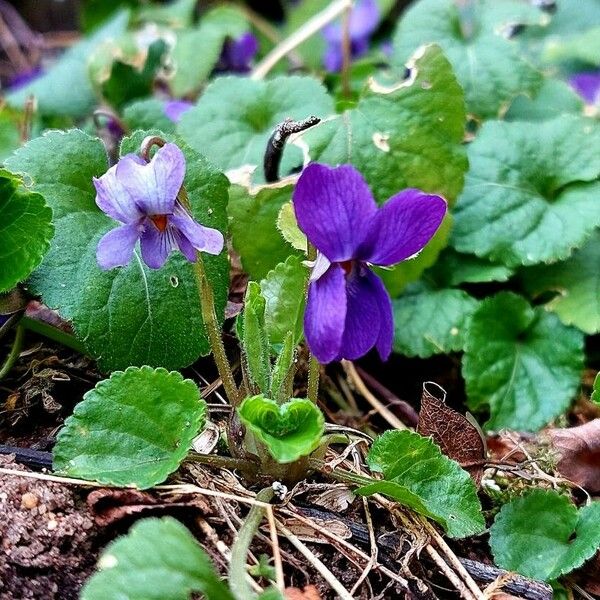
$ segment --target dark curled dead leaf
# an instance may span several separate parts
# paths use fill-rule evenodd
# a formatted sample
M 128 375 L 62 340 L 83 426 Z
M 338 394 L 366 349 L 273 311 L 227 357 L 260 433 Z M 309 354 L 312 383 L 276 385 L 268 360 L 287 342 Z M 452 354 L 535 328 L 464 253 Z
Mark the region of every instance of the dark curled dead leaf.
M 432 382 L 424 382 L 417 431 L 422 436 L 431 436 L 433 440 L 449 458 L 453 459 L 469 472 L 475 483 L 479 486 L 483 474 L 484 464 L 487 452 L 484 438 L 479 428 L 471 420 L 449 407 L 445 403 L 446 390 Z

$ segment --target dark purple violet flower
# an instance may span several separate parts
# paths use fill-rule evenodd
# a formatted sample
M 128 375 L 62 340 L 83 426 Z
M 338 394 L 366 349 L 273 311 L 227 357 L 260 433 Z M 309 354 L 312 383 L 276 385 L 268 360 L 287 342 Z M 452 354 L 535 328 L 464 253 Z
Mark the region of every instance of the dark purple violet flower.
M 250 71 L 250 65 L 258 50 L 259 46 L 257 38 L 251 32 L 247 32 L 236 38 L 228 38 L 225 43 L 217 66 L 217 71 L 223 71 L 239 73 L 245 73 Z
M 599 71 L 589 72 L 583 72 L 573 75 L 569 80 L 571 87 L 584 99 L 587 104 L 600 104 L 600 69 Z
M 370 37 L 377 27 L 380 16 L 377 0 L 357 0 L 351 12 L 349 23 L 350 51 L 352 58 L 358 58 L 368 52 Z M 330 72 L 338 72 L 342 68 L 343 60 L 343 28 L 340 22 L 330 24 L 323 29 L 323 35 L 328 44 L 323 57 L 323 63 L 326 70 Z
M 184 113 L 188 110 L 194 106 L 191 102 L 183 100 L 171 100 L 166 102 L 163 109 L 166 117 L 175 123 L 178 123 Z
M 23 71 L 12 76 L 8 84 L 7 89 L 13 92 L 18 90 L 24 87 L 36 79 L 38 79 L 44 72 L 40 66 L 37 66 L 30 69 Z
M 356 360 L 375 346 L 382 360 L 386 360 L 391 352 L 393 333 L 391 300 L 380 278 L 370 269 L 371 265 L 390 266 L 415 256 L 420 252 L 436 232 L 446 213 L 446 202 L 439 196 L 426 194 L 418 189 L 407 189 L 391 197 L 383 206 L 378 208 L 362 175 L 351 164 L 332 168 L 316 163 L 307 166 L 298 181 L 292 198 L 298 225 L 318 251 L 310 279 L 304 323 L 305 338 L 311 351 L 321 363 L 344 359 Z
M 175 144 L 168 143 L 158 150 L 149 163 L 133 153 L 125 156 L 102 176 L 94 181 L 97 193 L 96 202 L 102 211 L 123 224 L 103 235 L 97 247 L 97 260 L 101 269 L 106 270 L 127 265 L 131 260 L 136 242 L 140 241 L 142 259 L 151 269 L 158 269 L 164 264 L 172 250 L 180 250 L 190 262 L 196 261 L 196 250 L 216 255 L 223 251 L 224 239 L 220 231 L 202 226 L 193 219 L 177 198 L 183 182 L 186 168 L 184 155 Z

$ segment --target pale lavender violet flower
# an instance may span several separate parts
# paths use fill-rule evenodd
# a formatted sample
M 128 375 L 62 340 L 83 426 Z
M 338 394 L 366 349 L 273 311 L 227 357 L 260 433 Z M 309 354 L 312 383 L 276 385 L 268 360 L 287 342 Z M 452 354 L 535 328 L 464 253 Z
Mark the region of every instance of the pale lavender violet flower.
M 293 203 L 298 224 L 318 253 L 310 278 L 304 324 L 305 336 L 310 350 L 321 363 L 344 359 L 356 360 L 375 346 L 382 360 L 386 360 L 391 352 L 393 336 L 393 322 L 391 300 L 380 278 L 370 269 L 371 265 L 390 266 L 412 257 L 419 253 L 437 231 L 446 213 L 446 202 L 439 196 L 426 194 L 418 189 L 407 189 L 393 196 L 382 206 L 378 207 L 362 175 L 350 164 L 333 168 L 313 162 L 302 172 L 293 194 Z
M 106 270 L 127 265 L 132 258 L 136 243 L 139 238 L 142 259 L 151 269 L 158 269 L 164 264 L 172 250 L 179 250 L 191 263 L 196 260 L 196 250 L 216 255 L 223 251 L 224 239 L 220 231 L 203 226 L 196 222 L 176 198 L 183 183 L 186 167 L 183 152 L 174 144 L 168 143 L 158 150 L 149 163 L 133 153 L 125 156 L 102 176 L 93 180 L 97 192 L 96 203 L 102 211 L 123 224 L 108 232 L 100 239 L 97 249 L 97 261 L 101 269 Z
M 357 0 L 350 14 L 349 26 L 350 48 L 351 58 L 358 58 L 368 52 L 370 37 L 377 27 L 380 18 L 380 14 L 377 0 Z M 328 72 L 337 72 L 341 70 L 343 62 L 343 28 L 340 22 L 330 24 L 323 29 L 323 35 L 327 43 L 327 47 L 323 56 L 323 65 Z
M 225 41 L 216 70 L 237 73 L 245 73 L 250 71 L 250 65 L 258 50 L 259 46 L 257 38 L 250 32 L 246 32 L 237 38 L 229 38 Z
M 166 102 L 163 108 L 164 113 L 167 117 L 167 118 L 175 123 L 179 122 L 183 114 L 194 106 L 191 102 L 183 100 L 179 100 L 171 100 Z
M 571 87 L 584 99 L 587 104 L 600 104 L 600 69 L 599 71 L 583 72 L 573 75 L 569 80 Z

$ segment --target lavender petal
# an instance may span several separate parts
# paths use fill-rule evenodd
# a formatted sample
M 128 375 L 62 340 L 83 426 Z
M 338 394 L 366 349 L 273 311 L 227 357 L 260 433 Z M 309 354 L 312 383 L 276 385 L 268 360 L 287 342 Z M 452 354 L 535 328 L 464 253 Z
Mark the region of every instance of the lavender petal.
M 164 113 L 167 117 L 169 119 L 175 123 L 179 122 L 183 114 L 193 107 L 193 103 L 183 100 L 173 100 L 166 102 L 163 108 Z
M 215 229 L 203 226 L 198 223 L 187 213 L 177 213 L 169 218 L 173 226 L 177 228 L 189 241 L 197 250 L 214 255 L 220 254 L 223 249 L 224 243 L 224 238 L 222 233 Z
M 599 71 L 589 72 L 582 72 L 574 75 L 569 79 L 569 83 L 574 90 L 589 104 L 600 104 L 600 69 Z
M 146 265 L 152 269 L 158 269 L 162 267 L 166 261 L 171 251 L 180 248 L 176 238 L 177 234 L 175 229 L 168 225 L 162 232 L 148 219 L 146 219 L 145 228 L 140 238 L 140 242 L 142 258 Z
M 140 234 L 140 227 L 138 223 L 132 223 L 115 228 L 106 233 L 100 240 L 98 244 L 96 256 L 99 267 L 103 270 L 108 270 L 120 266 L 125 266 L 130 262 L 133 255 L 134 248 Z
M 123 223 L 130 223 L 137 222 L 142 216 L 142 215 L 136 203 L 125 187 L 120 183 L 116 177 L 116 166 L 113 166 L 103 175 L 99 178 L 93 178 L 93 182 L 96 189 L 96 204 L 102 211 L 112 218 Z

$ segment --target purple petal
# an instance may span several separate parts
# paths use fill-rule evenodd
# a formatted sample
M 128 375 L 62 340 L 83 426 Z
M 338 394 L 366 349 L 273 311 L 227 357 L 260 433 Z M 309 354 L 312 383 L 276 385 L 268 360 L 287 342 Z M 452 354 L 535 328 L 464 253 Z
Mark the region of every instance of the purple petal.
M 573 75 L 569 80 L 570 84 L 577 93 L 589 104 L 595 104 L 600 103 L 600 71 L 594 72 L 584 72 Z
M 105 213 L 112 218 L 123 223 L 130 223 L 137 222 L 142 216 L 142 215 L 136 203 L 125 187 L 120 183 L 116 177 L 116 164 L 99 178 L 93 178 L 93 182 L 97 192 L 95 201 L 99 208 Z
M 175 123 L 179 122 L 183 114 L 194 106 L 193 103 L 187 101 L 181 100 L 172 100 L 167 102 L 166 102 L 163 108 L 164 113 L 167 117 L 169 119 Z
M 219 64 L 219 69 L 229 71 L 243 73 L 248 71 L 251 63 L 258 50 L 259 46 L 257 38 L 251 32 L 246 32 L 236 39 L 228 39 L 224 45 Z
M 323 65 L 326 71 L 333 73 L 337 73 L 342 69 L 343 61 L 343 51 L 341 43 L 335 42 L 328 42 L 323 58 Z
M 142 212 L 146 215 L 161 215 L 173 213 L 176 198 L 182 185 L 185 174 L 185 159 L 181 150 L 174 144 L 168 143 L 158 150 L 149 164 L 141 164 L 127 156 L 122 158 L 117 165 L 116 172 L 116 177 L 134 199 Z
M 310 350 L 319 361 L 324 364 L 334 360 L 339 353 L 343 334 L 347 300 L 344 270 L 338 265 L 332 265 L 330 269 L 319 279 L 310 283 L 308 290 L 307 303 L 304 320 L 304 333 Z
M 420 252 L 433 236 L 439 227 L 446 213 L 447 208 L 445 200 L 439 196 L 426 194 L 418 189 L 407 189 L 391 197 L 377 212 L 371 220 L 368 232 L 363 243 L 357 252 L 357 257 L 373 264 L 389 266 L 413 256 Z
M 354 258 L 356 250 L 364 239 L 371 219 L 377 213 L 377 207 L 363 176 L 351 164 L 332 168 L 314 162 L 304 170 L 298 181 L 293 194 L 293 203 L 299 227 L 307 236 L 310 242 L 332 262 L 340 262 Z
M 349 26 L 349 33 L 351 41 L 361 38 L 368 38 L 376 29 L 380 18 L 380 14 L 377 0 L 357 0 L 351 12 Z M 343 29 L 341 21 L 338 21 L 323 28 L 323 35 L 328 42 L 336 42 L 341 45 L 343 42 Z
M 385 289 L 377 276 L 370 272 L 369 268 L 362 266 L 355 266 L 354 270 L 347 279 L 347 310 L 341 347 L 337 359 L 355 360 L 367 354 L 379 341 L 383 322 L 382 307 L 387 303 L 391 312 L 391 303 Z
M 224 238 L 222 233 L 216 229 L 205 227 L 196 222 L 191 216 L 182 210 L 169 218 L 170 223 L 182 233 L 197 250 L 214 255 L 220 254 L 224 245 Z
M 179 232 L 176 237 L 178 246 L 181 253 L 185 256 L 188 261 L 192 262 L 196 262 L 197 258 L 197 251 L 187 237 L 183 233 Z
M 154 269 L 158 269 L 164 265 L 171 251 L 179 248 L 176 231 L 173 227 L 168 226 L 162 231 L 158 229 L 150 219 L 146 219 L 145 228 L 140 238 L 140 242 L 142 258 L 148 267 Z
M 370 280 L 371 287 L 376 296 L 379 308 L 380 320 L 380 329 L 376 344 L 376 348 L 382 361 L 386 361 L 391 354 L 394 334 L 394 324 L 391 299 L 382 281 L 376 274 L 369 270 L 367 276 Z
M 121 226 L 111 230 L 102 237 L 98 243 L 96 256 L 99 267 L 103 270 L 108 270 L 120 266 L 124 266 L 128 264 L 132 257 L 135 245 L 140 235 L 140 228 L 139 223 L 134 223 Z

